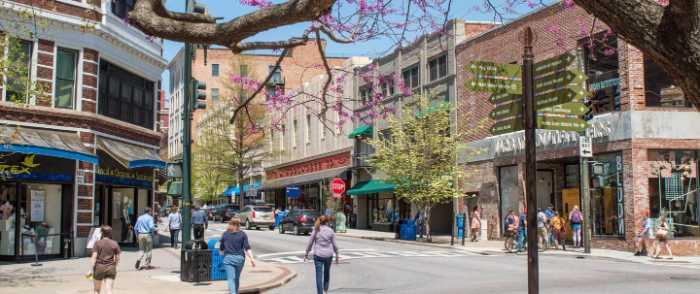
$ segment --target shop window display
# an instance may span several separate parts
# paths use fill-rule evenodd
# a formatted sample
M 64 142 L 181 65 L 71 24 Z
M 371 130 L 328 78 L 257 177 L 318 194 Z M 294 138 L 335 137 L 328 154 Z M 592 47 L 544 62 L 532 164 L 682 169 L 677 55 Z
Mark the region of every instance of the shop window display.
M 15 234 L 16 212 L 17 208 L 12 204 L 17 202 L 16 187 L 16 183 L 8 183 L 6 184 L 0 184 L 0 255 L 15 255 L 15 250 L 14 246 L 15 242 Z
M 612 236 L 624 236 L 625 231 L 624 226 L 623 168 L 622 155 L 619 153 L 596 155 L 593 160 L 591 179 L 591 211 L 593 219 L 593 234 L 601 236 L 603 235 Z
M 25 198 L 19 200 L 22 207 L 21 211 L 23 218 L 22 226 L 20 229 L 22 249 L 20 255 L 30 256 L 34 255 L 57 254 L 61 253 L 61 191 L 62 193 L 61 185 L 43 184 L 29 184 L 27 186 Z
M 697 176 L 697 157 L 695 151 L 683 150 L 648 150 L 649 166 L 652 174 L 649 180 L 649 197 L 651 217 L 656 219 L 662 215 L 667 217 L 672 228 L 673 237 L 700 237 L 699 221 L 700 217 L 700 204 L 697 200 L 698 181 Z
M 618 44 L 616 35 L 608 31 L 605 31 L 579 41 L 581 49 L 583 49 L 586 74 L 588 78 L 589 88 L 594 92 L 594 96 L 590 98 L 593 102 L 593 110 L 597 113 L 602 113 L 620 110 L 621 103 L 620 96 L 619 59 L 617 48 Z
M 399 217 L 399 211 L 396 206 L 395 200 L 392 194 L 377 194 L 371 201 L 371 205 L 370 209 L 371 213 L 371 222 L 374 224 L 388 225 L 398 221 Z

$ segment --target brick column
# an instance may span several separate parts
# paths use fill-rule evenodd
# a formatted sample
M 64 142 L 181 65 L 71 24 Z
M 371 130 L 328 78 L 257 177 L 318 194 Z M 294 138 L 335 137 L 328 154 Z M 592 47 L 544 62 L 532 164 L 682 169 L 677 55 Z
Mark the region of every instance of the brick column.
M 37 56 L 36 73 L 37 87 L 43 90 L 44 93 L 36 98 L 36 105 L 50 107 L 52 107 L 53 89 L 54 80 L 53 82 L 55 51 L 55 42 L 48 40 L 39 39 L 38 44 Z
M 98 68 L 99 53 L 97 51 L 86 48 L 83 51 L 82 67 L 83 71 L 82 80 L 82 92 L 81 103 L 82 111 L 94 113 L 97 113 L 97 104 Z
M 76 238 L 84 238 L 88 237 L 91 227 L 93 224 L 94 200 L 94 185 L 95 165 L 87 162 L 79 161 L 77 165 L 76 176 L 76 230 Z M 80 138 L 83 144 L 94 150 L 95 142 L 95 135 L 91 133 L 80 132 Z
M 636 48 L 620 39 L 618 39 L 618 51 L 619 63 L 620 81 L 621 111 L 638 110 L 644 110 L 646 106 L 645 97 L 644 70 L 644 60 L 643 53 Z

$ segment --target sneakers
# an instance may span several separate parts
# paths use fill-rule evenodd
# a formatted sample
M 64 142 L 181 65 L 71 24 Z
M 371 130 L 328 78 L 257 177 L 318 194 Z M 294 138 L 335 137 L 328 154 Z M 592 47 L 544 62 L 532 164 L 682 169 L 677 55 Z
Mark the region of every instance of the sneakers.
M 140 270 L 140 265 L 141 261 L 139 260 L 137 260 L 135 266 L 136 270 Z

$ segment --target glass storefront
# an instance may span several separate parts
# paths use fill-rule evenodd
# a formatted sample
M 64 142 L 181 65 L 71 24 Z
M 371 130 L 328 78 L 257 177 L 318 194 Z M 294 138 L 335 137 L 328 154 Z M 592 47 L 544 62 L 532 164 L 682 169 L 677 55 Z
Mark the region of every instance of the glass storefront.
M 591 194 L 591 210 L 593 221 L 593 235 L 606 236 L 624 236 L 625 232 L 624 221 L 623 173 L 622 153 L 609 153 L 595 156 L 592 160 L 590 192 Z
M 697 191 L 698 187 L 697 176 L 697 152 L 688 150 L 648 150 L 648 157 L 651 176 L 648 180 L 649 196 L 651 217 L 656 218 L 665 214 L 672 224 L 675 237 L 700 237 L 699 225 L 700 205 L 697 200 Z
M 393 223 L 398 221 L 399 217 L 399 210 L 395 199 L 393 193 L 379 193 L 369 197 L 370 223 L 375 226 L 378 225 L 390 225 Z

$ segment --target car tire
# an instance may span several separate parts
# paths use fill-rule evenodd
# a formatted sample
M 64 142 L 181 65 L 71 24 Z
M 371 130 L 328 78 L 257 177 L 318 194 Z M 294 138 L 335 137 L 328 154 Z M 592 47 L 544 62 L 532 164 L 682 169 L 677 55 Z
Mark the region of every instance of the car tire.
M 282 224 L 279 224 L 279 233 L 281 234 L 285 234 L 284 227 Z
M 300 233 L 299 229 L 297 225 L 294 225 L 293 230 L 293 234 L 296 235 L 300 235 Z

